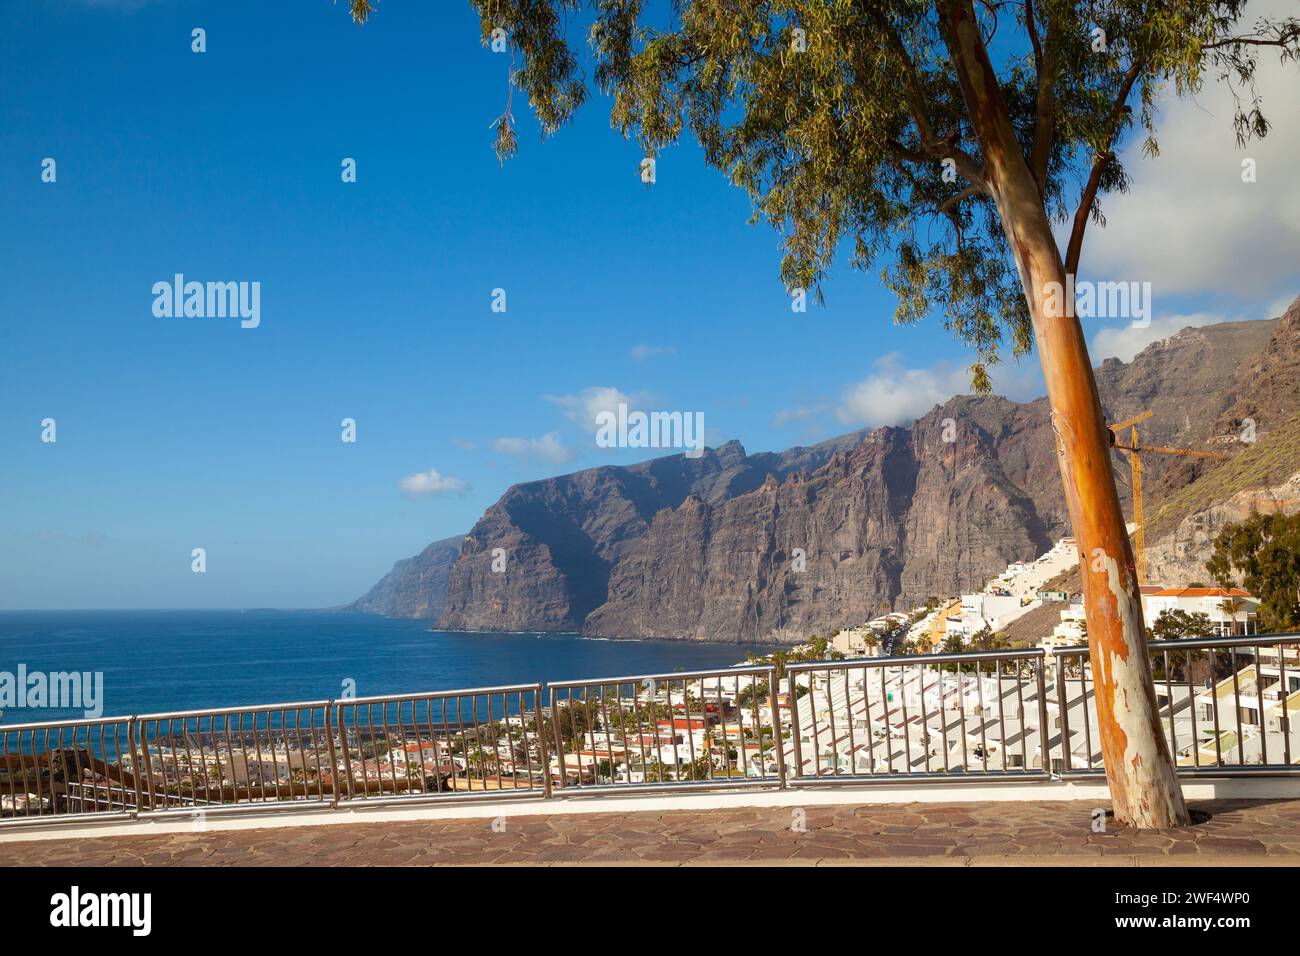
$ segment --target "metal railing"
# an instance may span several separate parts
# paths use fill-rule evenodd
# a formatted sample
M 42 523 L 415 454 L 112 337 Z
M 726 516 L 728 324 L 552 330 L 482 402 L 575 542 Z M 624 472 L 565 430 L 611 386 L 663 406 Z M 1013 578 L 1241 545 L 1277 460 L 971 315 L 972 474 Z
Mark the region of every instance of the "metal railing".
M 261 807 L 329 803 L 336 789 L 335 747 L 331 701 L 307 702 L 150 714 L 133 718 L 132 724 L 138 746 L 136 779 L 142 813 L 184 812 L 195 813 L 233 806 Z
M 1159 718 L 1180 776 L 1300 773 L 1300 635 L 1288 634 L 1158 641 L 1149 643 Z M 1060 738 L 1070 744 L 1060 748 L 1061 773 L 1067 776 L 1104 776 L 1104 762 L 1100 749 L 1092 674 L 1086 646 L 1056 649 L 1053 654 Z
M 911 781 L 1040 780 L 1104 775 L 1087 647 L 833 660 L 789 664 L 780 678 L 772 665 L 445 691 L 0 726 L 0 825 L 179 814 L 339 807 L 432 800 L 570 797 L 598 793 Z M 1159 718 L 1181 776 L 1300 775 L 1300 633 L 1151 642 Z
M 771 716 L 780 713 L 776 703 L 774 667 L 761 666 L 550 683 L 550 723 L 555 755 L 554 787 L 568 791 L 600 789 L 642 789 L 661 786 L 724 786 L 781 785 L 785 771 L 780 728 Z
M 548 789 L 546 742 L 537 729 L 541 686 L 533 684 L 409 695 L 369 697 L 337 701 L 337 726 L 340 736 L 340 770 L 346 783 L 342 798 L 363 801 L 434 795 L 538 796 Z
M 55 722 L 0 725 L 0 821 L 27 818 L 38 819 L 131 814 L 139 808 L 137 781 L 132 767 L 135 725 L 130 718 L 106 718 Z
M 1042 728 L 1047 724 L 1044 651 L 1036 649 L 951 655 L 919 655 L 791 664 L 786 672 L 795 778 L 814 782 L 906 776 L 980 775 L 1045 776 L 1051 769 L 1043 764 Z

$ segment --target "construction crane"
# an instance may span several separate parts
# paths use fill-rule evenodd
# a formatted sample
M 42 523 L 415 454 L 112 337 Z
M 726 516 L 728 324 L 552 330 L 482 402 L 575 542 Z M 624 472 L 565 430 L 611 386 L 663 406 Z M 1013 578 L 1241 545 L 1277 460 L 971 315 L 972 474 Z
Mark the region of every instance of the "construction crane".
M 1141 445 L 1136 426 L 1152 417 L 1155 412 L 1148 410 L 1130 418 L 1108 426 L 1112 446 L 1127 455 L 1130 463 L 1134 526 L 1134 552 L 1139 585 L 1146 579 L 1145 545 L 1145 523 L 1142 484 L 1142 455 L 1156 454 L 1203 459 L 1224 460 L 1230 457 L 1226 453 L 1155 445 Z M 1117 442 L 1118 433 L 1126 428 L 1130 428 L 1130 445 L 1124 445 Z

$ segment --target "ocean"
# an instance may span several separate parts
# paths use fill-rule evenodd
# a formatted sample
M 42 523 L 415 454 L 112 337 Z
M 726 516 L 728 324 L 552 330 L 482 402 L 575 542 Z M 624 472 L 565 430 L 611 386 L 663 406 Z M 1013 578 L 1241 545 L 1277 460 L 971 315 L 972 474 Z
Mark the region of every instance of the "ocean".
M 431 631 L 428 621 L 399 620 L 364 614 L 305 611 L 0 611 L 0 674 L 16 675 L 21 663 L 28 672 L 103 672 L 102 714 L 109 716 L 342 697 L 346 680 L 355 682 L 355 696 L 363 696 L 720 668 L 742 662 L 747 653 L 773 650 L 766 646 L 667 641 L 616 641 L 584 639 L 575 635 L 489 634 Z M 1 706 L 0 725 L 83 717 L 82 710 Z

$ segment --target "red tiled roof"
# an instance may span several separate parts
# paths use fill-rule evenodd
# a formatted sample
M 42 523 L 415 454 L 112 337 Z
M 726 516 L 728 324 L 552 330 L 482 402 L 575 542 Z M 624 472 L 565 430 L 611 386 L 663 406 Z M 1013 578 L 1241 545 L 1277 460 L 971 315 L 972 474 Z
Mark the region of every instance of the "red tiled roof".
M 1255 596 L 1240 588 L 1225 589 L 1221 588 L 1197 588 L 1185 587 L 1183 588 L 1164 588 L 1155 592 L 1153 596 L 1188 597 L 1241 597 L 1252 598 Z

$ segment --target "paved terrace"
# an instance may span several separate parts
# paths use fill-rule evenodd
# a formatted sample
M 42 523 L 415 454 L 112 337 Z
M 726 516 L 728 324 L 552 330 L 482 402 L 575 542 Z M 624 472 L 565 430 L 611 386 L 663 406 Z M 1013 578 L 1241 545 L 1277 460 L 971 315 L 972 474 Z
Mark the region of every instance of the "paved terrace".
M 500 833 L 487 818 L 360 823 L 5 843 L 0 849 L 0 863 L 18 866 L 57 865 L 310 865 L 625 864 L 827 864 L 1028 865 L 1057 863 L 1091 865 L 1164 865 L 1177 864 L 1300 865 L 1300 801 L 1214 800 L 1192 802 L 1199 824 L 1167 831 L 1090 831 L 1091 802 L 1065 801 L 812 806 L 805 809 L 805 833 L 791 828 L 800 811 L 785 806 L 622 813 L 579 813 L 508 817 Z

